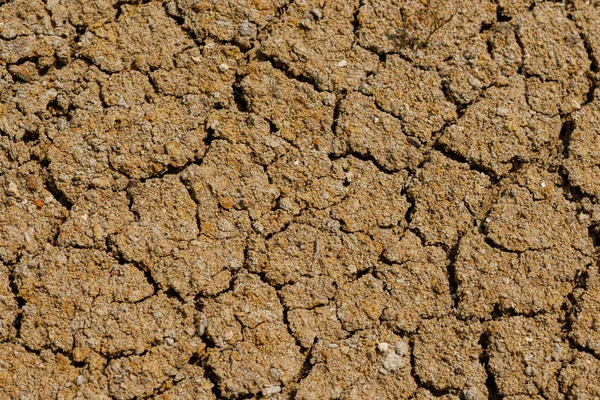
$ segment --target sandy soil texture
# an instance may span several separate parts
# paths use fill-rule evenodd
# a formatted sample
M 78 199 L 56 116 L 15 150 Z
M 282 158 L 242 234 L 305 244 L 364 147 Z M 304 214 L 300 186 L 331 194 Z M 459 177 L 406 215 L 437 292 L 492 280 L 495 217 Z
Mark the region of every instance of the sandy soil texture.
M 234 399 L 595 400 L 600 393 L 600 0 L 0 0 L 0 399 Z

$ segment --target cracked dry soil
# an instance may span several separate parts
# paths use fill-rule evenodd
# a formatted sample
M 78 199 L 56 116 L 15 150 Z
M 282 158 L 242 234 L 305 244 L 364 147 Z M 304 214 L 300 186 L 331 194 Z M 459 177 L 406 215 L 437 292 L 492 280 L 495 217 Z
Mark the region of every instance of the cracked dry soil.
M 466 399 L 600 399 L 600 95 L 600 0 L 470 0 L 0 0 L 0 399 Z M 435 17 L 447 22 L 424 44 Z M 411 46 L 399 42 L 399 33 L 411 36 Z

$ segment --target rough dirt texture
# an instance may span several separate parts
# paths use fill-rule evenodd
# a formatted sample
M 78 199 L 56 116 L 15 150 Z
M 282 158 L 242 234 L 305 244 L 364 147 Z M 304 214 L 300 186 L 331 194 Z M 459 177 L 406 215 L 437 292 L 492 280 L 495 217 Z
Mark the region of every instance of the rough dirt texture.
M 0 0 L 0 399 L 380 399 L 451 400 L 600 399 L 600 0 L 475 0 Z

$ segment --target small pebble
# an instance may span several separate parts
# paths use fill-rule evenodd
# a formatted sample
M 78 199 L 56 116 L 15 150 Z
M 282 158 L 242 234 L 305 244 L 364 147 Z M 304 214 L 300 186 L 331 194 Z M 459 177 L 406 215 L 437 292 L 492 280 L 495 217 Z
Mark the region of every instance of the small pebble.
M 270 386 L 265 388 L 262 392 L 264 396 L 268 396 L 281 392 L 281 386 L 277 386 L 279 385 L 275 386 Z

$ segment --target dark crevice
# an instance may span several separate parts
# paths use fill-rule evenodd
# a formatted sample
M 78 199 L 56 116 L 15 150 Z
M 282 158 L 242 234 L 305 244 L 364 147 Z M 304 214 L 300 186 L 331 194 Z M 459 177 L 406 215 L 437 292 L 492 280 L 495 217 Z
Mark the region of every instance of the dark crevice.
M 52 175 L 50 175 L 47 180 L 45 186 L 48 192 L 50 192 L 56 201 L 61 205 L 68 210 L 71 210 L 73 203 L 70 201 L 68 199 L 57 186 L 57 185 Z
M 498 6 L 497 7 L 496 16 L 497 22 L 510 22 L 512 19 L 512 17 L 504 14 L 504 10 L 502 7 Z
M 270 132 L 270 133 L 274 134 L 278 134 L 276 133 L 279 132 L 279 128 L 277 126 L 272 120 L 268 119 L 266 119 L 267 122 L 269 126 Z
M 186 302 L 177 291 L 173 288 L 170 288 L 165 291 L 164 292 L 166 296 L 172 299 L 174 299 L 183 304 L 187 303 Z M 155 286 L 155 291 L 158 287 L 158 286 L 154 281 L 148 270 L 147 279 L 148 279 L 152 281 Z
M 265 236 L 265 240 L 267 241 L 271 239 L 272 237 L 281 233 L 287 230 L 290 225 L 291 225 L 293 221 L 289 221 L 285 223 L 282 228 L 277 231 L 273 232 L 270 233 Z
M 306 352 L 304 361 L 300 371 L 297 377 L 293 381 L 296 385 L 300 383 L 308 376 L 312 369 L 313 365 L 311 361 L 314 347 L 318 339 L 315 337 L 312 344 Z M 290 399 L 295 399 L 297 396 L 297 388 L 292 388 L 290 392 Z
M 598 84 L 597 79 L 597 77 L 593 77 L 590 86 L 590 88 L 586 94 L 586 99 L 583 105 L 585 105 L 593 102 L 595 97 L 595 91 Z
M 115 21 L 119 21 L 119 20 L 124 13 L 123 6 L 127 5 L 134 6 L 135 8 L 132 14 L 125 15 L 125 17 L 133 17 L 138 8 L 143 4 L 148 4 L 153 0 L 133 0 L 131 1 L 123 0 L 112 4 L 112 7 L 116 10 Z
M 575 124 L 572 119 L 568 119 L 564 121 L 561 128 L 559 137 L 562 144 L 562 153 L 564 158 L 568 158 L 569 147 L 573 131 L 575 130 Z
M 588 290 L 587 280 L 589 279 L 589 270 L 592 266 L 588 266 L 588 269 L 584 271 L 580 271 L 577 275 L 574 281 L 574 287 L 568 295 L 566 300 L 562 308 L 566 313 L 566 317 L 563 324 L 563 329 L 567 334 L 567 340 L 570 348 L 587 353 L 600 360 L 600 354 L 598 354 L 592 349 L 576 342 L 570 335 L 573 329 L 573 321 L 577 316 L 577 308 L 578 300 L 574 294 L 576 290 Z M 598 264 L 594 264 L 594 269 Z
M 517 254 L 521 254 L 528 250 L 532 252 L 531 248 L 524 251 L 511 250 L 500 244 L 499 244 L 495 241 L 487 236 L 483 239 L 488 246 L 501 251 L 504 252 Z M 482 224 L 481 229 L 483 234 L 487 234 L 486 229 L 487 228 L 485 224 Z M 545 249 L 540 249 L 543 250 Z
M 485 23 L 484 21 L 481 25 L 479 33 L 482 34 L 492 29 L 494 25 L 493 23 Z
M 246 113 L 249 109 L 249 105 L 244 95 L 243 90 L 241 86 L 241 82 L 245 77 L 246 75 L 236 74 L 236 78 L 233 87 L 233 91 L 234 101 L 237 108 L 239 112 Z
M 144 272 L 144 275 L 147 281 L 153 288 L 153 295 L 155 295 L 158 293 L 159 289 L 159 287 L 157 283 L 154 279 L 149 269 L 146 270 L 142 272 Z
M 380 171 L 386 174 L 393 174 L 399 172 L 399 170 L 390 169 L 382 165 L 369 153 L 364 154 L 356 151 L 349 151 L 344 154 L 340 155 L 330 153 L 328 156 L 331 161 L 334 161 L 352 156 L 362 161 L 370 162 Z
M 360 28 L 360 25 L 358 17 L 361 9 L 363 5 L 363 0 L 360 0 L 358 5 L 353 15 L 352 22 L 354 39 L 354 43 L 357 43 L 359 39 L 358 37 L 358 33 Z
M 295 74 L 286 64 L 279 60 L 275 57 L 269 56 L 261 51 L 260 49 L 257 49 L 255 57 L 257 61 L 268 62 L 272 65 L 272 67 L 284 73 L 287 78 L 303 83 L 311 85 L 315 91 L 320 92 L 329 92 L 318 88 L 317 82 L 310 78 L 300 74 Z
M 581 203 L 588 200 L 593 204 L 595 202 L 593 197 L 583 192 L 580 187 L 572 185 L 570 181 L 567 169 L 563 165 L 558 169 L 558 173 L 562 180 L 560 187 L 562 189 L 565 199 L 571 202 L 576 203 L 578 208 L 581 208 Z
M 499 400 L 503 398 L 499 391 L 494 375 L 489 363 L 489 358 L 488 349 L 490 345 L 490 335 L 487 330 L 482 333 L 478 342 L 482 349 L 482 351 L 479 359 L 480 363 L 484 366 L 487 376 L 485 384 L 488 391 L 488 400 Z
M 450 150 L 447 146 L 437 142 L 433 144 L 433 149 L 439 152 L 446 157 L 454 161 L 465 164 L 468 164 L 470 169 L 481 173 L 488 176 L 493 184 L 499 183 L 500 179 L 493 170 L 489 168 L 469 161 L 464 157 Z
M 332 133 L 337 136 L 338 135 L 337 128 L 341 110 L 341 102 L 344 98 L 344 96 L 340 96 L 336 101 L 333 112 L 333 119 L 332 123 L 331 128 Z
M 452 248 L 447 251 L 447 255 L 449 260 L 447 267 L 447 273 L 450 295 L 452 300 L 454 304 L 454 309 L 458 309 L 459 304 L 458 287 L 458 281 L 456 271 L 456 261 L 459 247 L 462 237 L 460 237 Z
M 491 320 L 499 320 L 505 318 L 521 317 L 530 318 L 534 318 L 540 315 L 544 315 L 550 312 L 546 310 L 523 312 L 517 312 L 513 307 L 507 307 L 503 308 L 499 303 L 496 303 L 491 314 Z
M 9 284 L 11 290 L 17 302 L 19 312 L 14 321 L 14 327 L 16 331 L 17 338 L 20 338 L 20 333 L 23 315 L 23 311 L 22 310 L 26 303 L 25 299 L 20 296 L 18 286 L 16 282 L 15 271 L 13 271 L 9 278 L 10 279 Z
M 526 165 L 527 165 L 527 162 L 521 159 L 517 156 L 512 158 L 511 161 L 512 166 L 509 171 L 510 174 L 513 174 L 517 172 L 521 169 Z
M 39 134 L 36 132 L 32 131 L 28 131 L 26 130 L 21 140 L 26 143 L 29 143 L 37 141 L 39 138 Z

